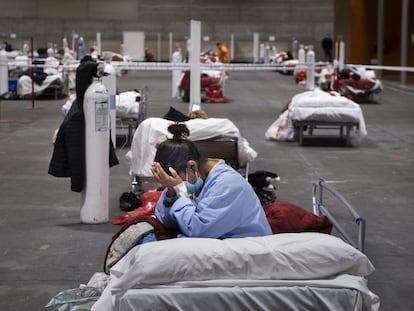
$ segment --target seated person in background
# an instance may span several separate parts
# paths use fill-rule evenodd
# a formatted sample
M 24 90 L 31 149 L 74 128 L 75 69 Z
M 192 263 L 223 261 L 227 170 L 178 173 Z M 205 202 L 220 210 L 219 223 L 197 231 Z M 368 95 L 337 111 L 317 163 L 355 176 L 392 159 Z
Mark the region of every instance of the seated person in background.
M 234 238 L 272 235 L 271 229 L 259 200 L 251 186 L 239 173 L 219 159 L 207 159 L 203 157 L 192 142 L 185 138 L 190 134 L 185 124 L 176 123 L 169 126 L 168 130 L 173 134 L 173 138 L 165 141 L 158 146 L 155 158 L 151 170 L 156 181 L 166 187 L 163 192 L 157 204 L 155 214 L 157 218 L 167 229 L 178 229 L 183 233 L 178 237 Z M 143 243 L 151 241 L 151 237 L 145 237 Z

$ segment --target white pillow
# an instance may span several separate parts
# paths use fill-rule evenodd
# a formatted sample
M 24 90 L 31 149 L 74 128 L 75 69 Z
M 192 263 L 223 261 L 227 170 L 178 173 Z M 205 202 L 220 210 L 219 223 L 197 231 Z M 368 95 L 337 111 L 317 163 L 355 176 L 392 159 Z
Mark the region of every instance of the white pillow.
M 231 279 L 275 280 L 288 279 L 292 280 L 305 279 L 320 279 L 344 273 L 362 276 L 368 275 L 374 271 L 374 267 L 364 254 L 336 237 L 326 234 L 310 233 L 286 233 L 262 237 L 231 239 L 224 240 L 201 238 L 180 238 L 149 243 L 135 247 L 111 269 L 112 290 L 116 292 L 132 288 L 138 288 L 184 281 Z

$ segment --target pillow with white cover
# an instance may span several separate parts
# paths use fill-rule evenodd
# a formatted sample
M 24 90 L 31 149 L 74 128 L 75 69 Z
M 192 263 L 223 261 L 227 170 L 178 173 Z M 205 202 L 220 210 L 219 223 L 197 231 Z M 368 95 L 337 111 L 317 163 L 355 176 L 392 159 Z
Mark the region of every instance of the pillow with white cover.
M 308 233 L 285 233 L 261 237 L 230 239 L 225 240 L 201 238 L 179 238 L 149 243 L 137 246 L 128 252 L 111 270 L 111 282 L 112 290 L 116 292 L 132 288 L 142 288 L 154 285 L 160 285 L 183 281 L 220 280 L 218 279 L 280 280 L 287 279 L 292 280 L 321 279 L 345 273 L 353 275 L 366 276 L 374 271 L 374 267 L 365 255 L 339 238 L 327 234 L 306 232 Z

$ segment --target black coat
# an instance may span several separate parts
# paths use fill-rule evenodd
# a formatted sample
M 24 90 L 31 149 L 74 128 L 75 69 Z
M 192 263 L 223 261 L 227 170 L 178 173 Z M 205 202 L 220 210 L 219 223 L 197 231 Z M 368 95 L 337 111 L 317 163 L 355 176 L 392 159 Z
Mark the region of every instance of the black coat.
M 93 77 L 96 73 L 96 63 L 87 60 L 79 65 L 77 72 L 77 88 L 76 86 L 77 95 L 81 100 L 76 100 L 72 105 L 58 131 L 55 142 L 52 157 L 49 166 L 48 173 L 53 176 L 58 177 L 71 177 L 71 190 L 75 192 L 81 192 L 84 187 L 85 174 L 86 170 L 85 163 L 85 122 L 83 108 L 83 100 L 87 87 L 92 83 Z M 110 148 L 109 157 L 109 167 L 119 164 L 111 139 L 109 139 Z
M 83 188 L 85 168 L 85 124 L 83 112 L 75 102 L 71 107 L 59 129 L 56 138 L 53 152 L 49 167 L 48 173 L 56 177 L 71 177 L 71 190 L 77 192 L 81 192 Z
M 81 192 L 84 187 L 85 174 L 86 170 L 85 163 L 85 124 L 83 111 L 79 107 L 76 102 L 74 102 L 59 129 L 57 135 L 51 160 L 49 166 L 48 173 L 56 177 L 71 177 L 71 190 L 75 192 Z M 110 144 L 109 163 L 109 167 L 119 164 L 111 139 L 107 142 Z

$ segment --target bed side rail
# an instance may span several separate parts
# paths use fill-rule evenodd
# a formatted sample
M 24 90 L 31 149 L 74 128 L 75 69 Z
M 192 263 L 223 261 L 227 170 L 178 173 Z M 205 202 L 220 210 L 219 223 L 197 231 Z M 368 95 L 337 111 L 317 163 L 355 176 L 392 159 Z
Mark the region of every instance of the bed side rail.
M 365 236 L 366 222 L 342 195 L 337 191 L 326 183 L 322 178 L 317 181 L 313 182 L 312 197 L 313 210 L 314 214 L 319 215 L 325 215 L 333 224 L 335 228 L 346 242 L 363 252 L 365 248 Z M 349 236 L 349 235 L 344 228 L 335 218 L 332 213 L 328 210 L 324 204 L 323 199 L 325 191 L 329 193 L 334 197 L 341 203 L 341 207 L 345 208 L 348 211 L 358 227 L 358 232 L 357 241 Z

